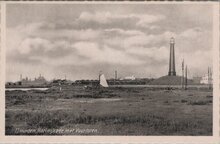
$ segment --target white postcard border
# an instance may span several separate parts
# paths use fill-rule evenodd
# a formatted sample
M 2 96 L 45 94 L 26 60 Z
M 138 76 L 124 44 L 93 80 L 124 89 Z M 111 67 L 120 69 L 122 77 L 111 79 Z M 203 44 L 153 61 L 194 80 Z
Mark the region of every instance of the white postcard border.
M 1 6 L 1 39 L 0 62 L 1 74 L 0 80 L 1 84 L 0 93 L 1 98 L 0 105 L 0 143 L 169 143 L 197 143 L 212 144 L 220 142 L 219 135 L 219 92 L 220 94 L 219 86 L 220 88 L 219 81 L 219 22 L 219 2 L 187 2 L 189 1 L 181 2 L 153 2 L 155 1 L 147 2 L 109 2 L 111 1 L 105 2 L 90 2 L 86 1 L 82 2 L 78 2 L 50 1 L 52 2 L 46 1 L 33 1 L 35 2 L 26 1 L 14 2 L 11 1 L 7 2 L 0 2 Z M 214 24 L 213 29 L 213 75 L 214 79 L 213 90 L 213 136 L 5 136 L 5 92 L 5 61 L 6 39 L 6 4 L 16 3 L 49 4 L 53 3 L 54 4 L 59 4 L 82 3 L 89 4 L 100 3 L 98 4 L 105 3 L 112 3 L 116 4 L 121 3 L 132 4 L 136 3 L 163 4 L 168 4 L 172 3 L 177 4 L 213 4 L 213 20 Z

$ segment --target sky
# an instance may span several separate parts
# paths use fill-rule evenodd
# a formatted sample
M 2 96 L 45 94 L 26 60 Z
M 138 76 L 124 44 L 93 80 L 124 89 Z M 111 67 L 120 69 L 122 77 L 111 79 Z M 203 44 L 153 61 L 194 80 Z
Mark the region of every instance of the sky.
M 171 37 L 175 37 L 175 51 L 176 69 L 177 75 L 181 75 L 181 63 L 183 58 L 188 67 L 189 72 L 189 76 L 201 76 L 207 73 L 208 66 L 212 66 L 212 5 L 206 4 L 140 4 L 7 4 L 6 16 L 6 36 L 7 40 L 6 45 L 6 81 L 18 81 L 21 73 L 23 77 L 35 78 L 41 74 L 48 80 L 66 77 L 71 80 L 84 79 L 97 79 L 100 70 L 108 78 L 113 78 L 116 69 L 120 78 L 133 75 L 138 78 L 157 78 L 168 74 L 170 42 Z

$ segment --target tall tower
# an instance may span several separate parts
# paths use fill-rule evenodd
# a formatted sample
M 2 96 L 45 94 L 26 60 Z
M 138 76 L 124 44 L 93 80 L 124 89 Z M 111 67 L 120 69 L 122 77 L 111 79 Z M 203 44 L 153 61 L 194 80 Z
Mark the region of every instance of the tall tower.
M 173 37 L 170 39 L 170 54 L 169 65 L 169 69 L 168 76 L 176 76 L 175 65 L 175 50 L 174 49 L 175 41 Z

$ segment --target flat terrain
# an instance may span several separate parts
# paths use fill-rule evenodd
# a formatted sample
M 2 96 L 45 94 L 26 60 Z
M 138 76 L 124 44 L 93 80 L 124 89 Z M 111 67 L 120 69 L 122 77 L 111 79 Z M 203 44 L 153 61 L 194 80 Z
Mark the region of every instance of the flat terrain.
M 28 91 L 6 91 L 6 134 L 9 135 L 212 135 L 212 101 L 213 99 L 211 90 L 168 90 L 144 88 L 111 88 L 98 90 L 90 89 L 86 89 L 81 86 L 64 86 L 60 92 L 58 88 L 50 89 L 43 91 L 34 90 Z

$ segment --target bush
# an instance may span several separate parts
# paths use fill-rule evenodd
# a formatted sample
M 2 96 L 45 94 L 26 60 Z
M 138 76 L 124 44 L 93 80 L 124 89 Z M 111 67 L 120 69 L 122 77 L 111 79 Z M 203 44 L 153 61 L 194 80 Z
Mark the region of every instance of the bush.
M 195 102 L 190 101 L 189 104 L 190 105 L 205 105 L 209 103 L 209 101 L 193 101 Z
M 61 118 L 57 118 L 56 115 L 47 113 L 44 113 L 42 114 L 37 113 L 33 115 L 28 119 L 27 120 L 27 125 L 34 128 L 46 128 L 50 129 L 54 128 L 58 128 L 63 125 L 60 119 Z
M 6 124 L 5 129 L 5 135 L 11 135 L 15 133 L 15 128 L 14 127 L 10 125 L 8 127 Z
M 208 98 L 212 98 L 214 96 L 210 95 L 205 96 Z
M 50 129 L 53 128 L 57 128 L 61 126 L 62 126 L 62 124 L 60 120 L 55 118 L 56 119 L 43 119 L 43 121 L 40 121 L 39 126 L 42 128 L 46 128 Z
M 168 134 L 177 133 L 181 131 L 191 131 L 195 129 L 200 128 L 202 124 L 203 126 L 203 121 L 198 120 L 186 119 L 170 119 L 165 116 L 150 114 L 139 115 L 135 115 L 131 114 L 132 115 L 123 114 L 123 113 L 115 115 L 116 114 L 108 115 L 110 114 L 102 115 L 89 115 L 83 114 L 79 115 L 75 115 L 70 111 L 52 111 L 54 112 L 34 113 L 20 114 L 21 117 L 22 115 L 22 121 L 26 121 L 28 127 L 25 128 L 37 129 L 41 128 L 46 129 L 56 129 L 64 125 L 87 124 L 95 124 L 99 123 L 103 124 L 107 126 L 122 125 L 140 125 L 143 127 L 145 127 L 154 131 L 158 131 L 162 134 Z M 6 133 L 9 134 L 16 134 L 14 127 L 9 124 L 7 125 L 10 125 L 6 127 Z M 33 133 L 34 135 L 39 134 L 37 133 Z M 44 134 L 49 134 L 47 133 L 41 133 Z M 7 118 L 9 117 L 8 115 Z M 18 119 L 13 119 L 16 120 Z
M 166 101 L 163 102 L 165 103 L 169 103 L 167 99 Z
M 181 103 L 186 103 L 187 101 L 188 100 L 183 100 L 185 99 L 181 100 Z

